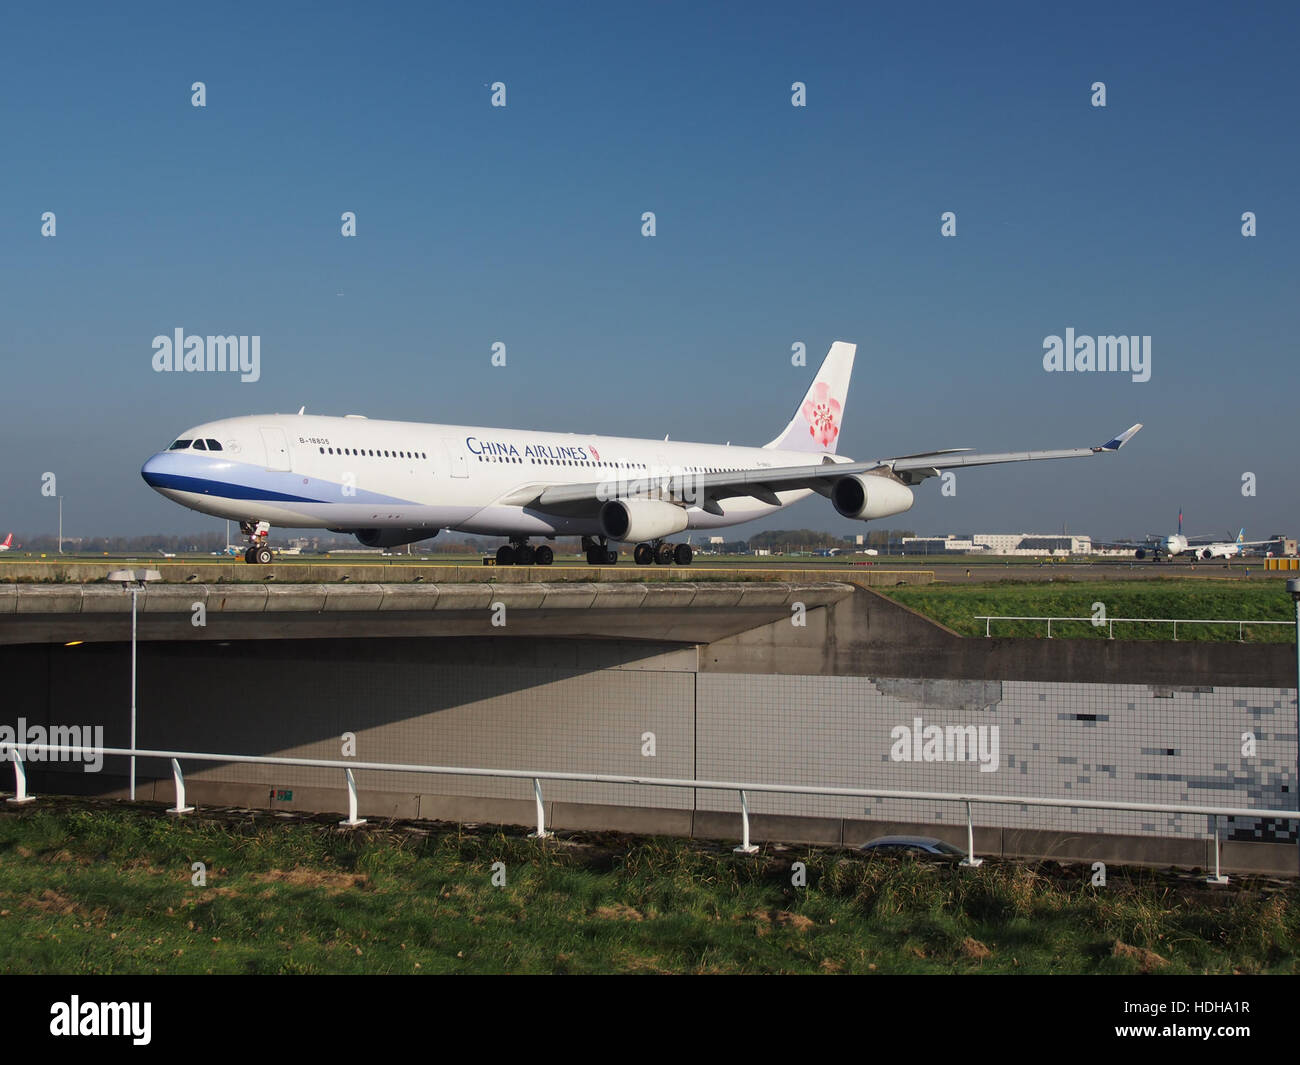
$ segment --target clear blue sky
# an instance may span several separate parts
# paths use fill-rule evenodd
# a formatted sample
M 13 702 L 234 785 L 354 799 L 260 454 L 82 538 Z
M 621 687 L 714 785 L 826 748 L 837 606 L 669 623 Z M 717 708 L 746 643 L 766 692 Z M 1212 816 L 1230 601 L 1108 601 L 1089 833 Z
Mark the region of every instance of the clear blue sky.
M 54 531 L 56 504 L 40 495 L 41 473 L 56 472 L 69 535 L 185 531 L 219 526 L 160 498 L 138 478 L 141 462 L 186 426 L 227 415 L 295 411 L 762 444 L 783 426 L 832 339 L 860 345 L 840 450 L 861 459 L 958 445 L 992 449 L 1092 445 L 1139 419 L 1148 427 L 1119 458 L 962 473 L 953 499 L 929 481 L 902 522 L 926 532 L 1079 530 L 1110 537 L 1171 529 L 1181 505 L 1194 531 L 1297 532 L 1297 135 L 1297 6 L 1181 4 L 1046 10 L 1057 5 L 675 4 L 10 5 L 0 46 L 0 389 L 3 393 L 0 531 Z M 152 337 L 175 330 L 262 336 L 261 381 L 152 372 Z M 1151 334 L 1152 380 L 1044 373 L 1042 339 L 1072 326 L 1079 334 Z M 767 525 L 854 529 L 815 499 Z M 358 237 L 341 237 L 339 214 L 357 212 Z M 941 212 L 957 212 L 958 236 L 940 237 Z M 790 367 L 793 342 L 808 345 L 809 368 Z M 657 212 L 658 236 L 641 237 L 641 212 Z M 507 108 L 488 106 L 494 81 L 507 84 Z M 1259 236 L 1242 238 L 1240 215 L 1257 213 Z M 790 106 L 792 82 L 807 83 L 807 108 Z M 507 368 L 490 367 L 492 342 L 507 344 Z M 207 108 L 190 106 L 192 82 L 206 82 Z M 57 237 L 40 236 L 43 211 L 57 213 Z M 1090 106 L 1092 82 L 1106 82 L 1107 107 Z M 1240 495 L 1245 471 L 1258 475 L 1257 497 Z

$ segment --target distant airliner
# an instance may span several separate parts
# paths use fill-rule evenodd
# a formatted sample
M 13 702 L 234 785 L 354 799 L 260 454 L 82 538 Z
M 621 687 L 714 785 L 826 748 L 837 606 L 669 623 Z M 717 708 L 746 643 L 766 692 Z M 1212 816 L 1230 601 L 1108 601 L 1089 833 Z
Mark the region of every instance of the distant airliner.
M 7 551 L 15 548 L 15 546 L 20 548 L 22 545 L 13 545 L 13 535 L 11 531 L 6 537 L 3 542 L 0 542 L 0 552 Z
M 1033 460 L 1080 457 L 1117 451 L 1142 428 L 1139 424 L 1093 448 L 984 454 L 956 448 L 858 463 L 836 454 L 856 345 L 836 341 L 784 432 L 762 448 L 376 420 L 358 416 L 259 415 L 210 422 L 188 430 L 143 465 L 143 480 L 166 497 L 202 513 L 238 520 L 248 543 L 245 560 L 267 565 L 274 555 L 265 541 L 271 525 L 354 533 L 366 547 L 391 547 L 433 537 L 441 528 L 510 538 L 497 552 L 497 564 L 551 564 L 553 548 L 528 543 L 530 537 L 580 536 L 590 565 L 616 563 L 616 543 L 631 543 L 636 564 L 691 564 L 691 545 L 668 543 L 667 538 L 688 529 L 717 529 L 770 515 L 817 491 L 844 517 L 869 521 L 905 512 L 913 505 L 913 486 L 950 468 Z
M 1240 529 L 1237 538 L 1232 541 L 1207 542 L 1207 536 L 1188 536 L 1182 533 L 1183 516 L 1181 510 L 1178 517 L 1178 532 L 1167 536 L 1150 548 L 1138 548 L 1135 553 L 1137 559 L 1143 559 L 1149 551 L 1154 561 L 1159 561 L 1162 552 L 1170 557 L 1176 557 L 1188 552 L 1195 559 L 1211 560 L 1217 558 L 1231 559 L 1242 554 L 1242 548 L 1249 546 L 1258 546 L 1275 542 L 1275 540 L 1244 541 L 1244 528 Z

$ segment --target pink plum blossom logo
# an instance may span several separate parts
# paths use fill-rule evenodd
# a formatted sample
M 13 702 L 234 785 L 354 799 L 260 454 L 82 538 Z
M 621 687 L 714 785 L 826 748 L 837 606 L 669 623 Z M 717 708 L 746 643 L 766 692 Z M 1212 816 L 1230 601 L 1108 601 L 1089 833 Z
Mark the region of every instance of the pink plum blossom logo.
M 817 382 L 811 391 L 810 397 L 806 399 L 801 409 L 802 415 L 809 424 L 810 435 L 824 448 L 829 447 L 838 435 L 839 430 L 836 422 L 842 410 L 841 404 L 830 395 L 830 386 L 824 382 Z

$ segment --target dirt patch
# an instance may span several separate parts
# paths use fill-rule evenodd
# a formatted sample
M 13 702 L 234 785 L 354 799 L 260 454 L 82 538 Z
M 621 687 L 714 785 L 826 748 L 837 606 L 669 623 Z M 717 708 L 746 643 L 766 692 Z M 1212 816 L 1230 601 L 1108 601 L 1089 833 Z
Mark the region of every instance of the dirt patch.
M 89 856 L 74 854 L 66 849 L 62 849 L 52 855 L 49 860 L 60 862 L 71 863 L 84 866 L 92 864 L 92 860 Z
M 597 918 L 612 920 L 642 921 L 644 917 L 638 910 L 625 904 L 618 903 L 610 905 L 602 906 L 593 911 Z
M 369 879 L 366 875 L 324 872 L 299 867 L 287 870 L 273 870 L 263 873 L 252 874 L 249 879 L 261 883 L 276 883 L 297 886 L 324 888 L 331 893 L 337 893 L 353 889 L 366 889 L 369 884 Z
M 799 932 L 807 931 L 815 927 L 815 922 L 803 915 L 786 911 L 778 911 L 775 916 L 776 923 L 781 926 L 793 928 Z
M 81 903 L 55 890 L 46 888 L 39 898 L 28 898 L 21 903 L 22 908 L 35 909 L 43 913 L 59 916 L 74 914 L 89 917 L 93 920 L 102 923 L 108 912 L 102 907 L 90 911 Z
M 815 927 L 815 922 L 803 915 L 783 910 L 779 911 L 754 911 L 746 915 L 759 922 L 759 934 L 765 934 L 767 928 L 774 924 L 780 927 L 788 927 L 800 932 L 806 931 Z
M 1151 950 L 1123 943 L 1122 941 L 1116 940 L 1113 946 L 1112 955 L 1118 958 L 1128 958 L 1134 960 L 1142 973 L 1149 973 L 1168 964 L 1168 960 Z

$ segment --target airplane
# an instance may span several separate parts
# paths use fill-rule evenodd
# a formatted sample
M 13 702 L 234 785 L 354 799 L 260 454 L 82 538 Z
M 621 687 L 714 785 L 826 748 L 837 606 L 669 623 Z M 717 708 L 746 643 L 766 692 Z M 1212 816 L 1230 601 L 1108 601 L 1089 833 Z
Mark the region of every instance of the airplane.
M 1260 546 L 1277 542 L 1276 540 L 1244 541 L 1244 528 L 1241 528 L 1235 541 L 1227 542 L 1217 542 L 1201 546 L 1196 549 L 1199 557 L 1206 560 L 1217 558 L 1229 559 L 1240 556 L 1243 552 L 1243 548 L 1249 546 Z
M 982 454 L 966 449 L 949 449 L 857 462 L 837 453 L 856 345 L 836 340 L 785 430 L 761 448 L 471 426 L 371 420 L 362 415 L 317 416 L 304 413 L 243 416 L 196 425 L 143 463 L 142 479 L 164 497 L 202 513 L 240 521 L 247 562 L 266 565 L 275 557 L 267 542 L 271 525 L 352 533 L 363 546 L 387 548 L 431 538 L 443 529 L 509 538 L 496 552 L 496 564 L 552 564 L 554 549 L 529 539 L 579 535 L 589 565 L 616 564 L 619 543 L 631 544 L 637 565 L 690 565 L 694 552 L 689 544 L 670 543 L 667 538 L 690 529 L 718 529 L 768 516 L 817 492 L 843 517 L 865 521 L 903 513 L 914 505 L 913 487 L 950 469 L 1034 460 L 1082 457 L 1118 452 L 1142 427 L 1140 423 L 1094 447 Z
M 1230 559 L 1239 555 L 1245 546 L 1258 546 L 1275 542 L 1274 540 L 1244 541 L 1244 528 L 1240 529 L 1236 540 L 1228 542 L 1205 542 L 1207 538 L 1203 536 L 1187 536 L 1182 533 L 1183 514 L 1180 508 L 1178 519 L 1178 532 L 1167 536 L 1149 551 L 1154 561 L 1159 561 L 1162 552 L 1172 558 L 1190 552 L 1193 558 L 1208 560 L 1216 558 Z M 1148 548 L 1138 548 L 1134 556 L 1140 560 L 1146 558 Z
M 3 542 L 0 542 L 0 552 L 9 551 L 15 549 L 20 549 L 22 545 L 13 545 L 13 535 L 11 531 L 6 537 Z

